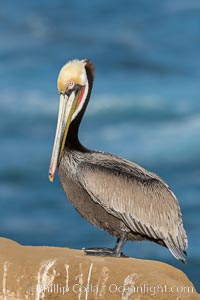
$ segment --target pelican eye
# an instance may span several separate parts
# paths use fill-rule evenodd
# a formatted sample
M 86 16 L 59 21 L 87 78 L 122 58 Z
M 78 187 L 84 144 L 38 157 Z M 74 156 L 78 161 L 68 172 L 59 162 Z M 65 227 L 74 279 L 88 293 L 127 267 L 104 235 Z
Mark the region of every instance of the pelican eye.
M 75 82 L 74 81 L 70 81 L 70 82 L 68 86 L 67 90 L 72 90 L 75 86 Z

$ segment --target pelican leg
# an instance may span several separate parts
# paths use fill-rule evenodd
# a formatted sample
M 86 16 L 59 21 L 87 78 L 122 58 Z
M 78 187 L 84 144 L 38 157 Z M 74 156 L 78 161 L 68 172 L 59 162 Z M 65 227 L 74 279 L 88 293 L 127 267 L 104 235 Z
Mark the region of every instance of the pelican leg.
M 105 248 L 84 248 L 82 249 L 85 253 L 87 255 L 101 256 L 118 257 L 128 257 L 122 253 L 122 248 L 125 243 L 127 240 L 127 232 L 123 232 L 121 237 L 117 239 L 117 242 L 115 247 L 113 248 L 115 249 Z
M 124 256 L 124 253 L 123 255 L 122 250 L 123 246 L 127 240 L 127 232 L 123 232 L 121 237 L 117 239 L 117 241 L 116 245 L 114 249 L 115 256 L 117 257 Z

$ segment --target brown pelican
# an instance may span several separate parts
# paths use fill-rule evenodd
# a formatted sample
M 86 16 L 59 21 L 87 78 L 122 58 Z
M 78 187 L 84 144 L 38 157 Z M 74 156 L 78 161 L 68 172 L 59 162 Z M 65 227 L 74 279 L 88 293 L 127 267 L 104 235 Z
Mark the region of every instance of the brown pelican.
M 128 240 L 150 240 L 168 248 L 175 257 L 185 263 L 185 256 L 188 243 L 186 233 L 183 227 L 182 217 L 179 205 L 177 199 L 166 183 L 157 175 L 146 170 L 137 164 L 111 154 L 98 151 L 92 151 L 85 148 L 80 142 L 78 138 L 78 132 L 80 123 L 89 101 L 93 83 L 94 75 L 94 68 L 92 62 L 86 59 L 84 60 L 74 60 L 70 61 L 62 67 L 58 77 L 58 90 L 60 94 L 60 101 L 56 133 L 49 172 L 49 177 L 50 181 L 54 180 L 57 167 L 59 168 L 60 179 L 64 190 L 68 198 L 81 215 L 92 224 L 101 228 L 107 231 L 112 235 L 118 239 L 114 249 L 86 249 L 86 254 L 121 256 L 124 243 Z

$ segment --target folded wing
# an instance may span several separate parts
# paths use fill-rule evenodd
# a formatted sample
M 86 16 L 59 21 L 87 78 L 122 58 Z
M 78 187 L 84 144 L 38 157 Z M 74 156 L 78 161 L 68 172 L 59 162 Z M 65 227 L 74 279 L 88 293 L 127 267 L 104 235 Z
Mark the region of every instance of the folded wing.
M 121 219 L 130 230 L 156 240 L 162 240 L 172 253 L 175 256 L 180 256 L 180 250 L 185 251 L 187 247 L 187 238 L 186 233 L 183 227 L 182 218 L 179 205 L 175 196 L 166 184 L 156 175 L 147 171 L 136 164 L 126 164 L 126 160 L 114 166 L 104 160 L 104 164 L 101 163 L 85 162 L 80 163 L 77 170 L 79 180 L 84 189 L 88 192 L 93 200 L 102 206 L 109 213 Z

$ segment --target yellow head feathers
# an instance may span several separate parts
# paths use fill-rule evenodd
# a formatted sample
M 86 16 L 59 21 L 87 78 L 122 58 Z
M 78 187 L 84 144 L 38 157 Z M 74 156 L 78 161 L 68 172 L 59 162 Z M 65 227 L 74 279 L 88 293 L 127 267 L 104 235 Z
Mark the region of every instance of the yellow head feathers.
M 63 93 L 64 94 L 67 90 L 71 83 L 78 84 L 83 86 L 86 85 L 87 79 L 87 77 L 85 67 L 87 63 L 87 61 L 85 60 L 73 60 L 71 61 L 70 61 L 61 68 L 58 78 L 57 85 L 59 93 Z

